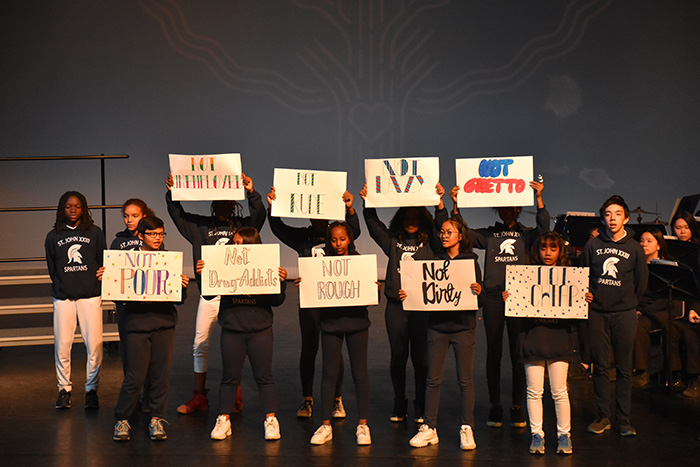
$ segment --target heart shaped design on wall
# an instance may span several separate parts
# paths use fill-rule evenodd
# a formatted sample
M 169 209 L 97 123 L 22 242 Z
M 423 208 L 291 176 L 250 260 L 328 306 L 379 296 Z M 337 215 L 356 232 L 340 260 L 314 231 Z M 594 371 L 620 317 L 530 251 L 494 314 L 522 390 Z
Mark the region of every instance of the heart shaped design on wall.
M 389 128 L 393 121 L 394 112 L 388 105 L 382 103 L 369 105 L 361 103 L 355 105 L 350 109 L 349 116 L 349 121 L 351 125 L 365 140 L 371 144 L 375 143 Z

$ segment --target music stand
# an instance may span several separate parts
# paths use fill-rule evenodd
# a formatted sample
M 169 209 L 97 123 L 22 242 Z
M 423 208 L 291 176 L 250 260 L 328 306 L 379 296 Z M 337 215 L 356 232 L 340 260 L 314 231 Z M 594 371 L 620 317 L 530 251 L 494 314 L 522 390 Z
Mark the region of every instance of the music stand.
M 700 295 L 693 270 L 683 265 L 678 265 L 674 261 L 658 260 L 653 260 L 648 264 L 649 272 L 649 276 L 648 289 L 654 298 L 668 298 L 668 334 L 666 337 L 666 351 L 667 383 L 668 386 L 672 380 L 671 355 L 671 335 L 674 317 L 672 312 L 673 310 L 672 300 L 693 301 L 700 301 Z
M 687 241 L 683 241 L 674 239 L 666 239 L 667 249 L 668 247 L 669 256 L 674 259 L 679 263 L 693 269 L 698 268 L 698 261 L 700 257 L 700 244 Z

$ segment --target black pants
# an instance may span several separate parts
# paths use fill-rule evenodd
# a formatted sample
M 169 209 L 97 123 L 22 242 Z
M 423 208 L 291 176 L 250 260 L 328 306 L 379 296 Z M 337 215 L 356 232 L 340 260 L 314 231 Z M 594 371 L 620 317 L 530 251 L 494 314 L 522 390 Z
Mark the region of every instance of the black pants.
M 635 370 L 648 370 L 648 365 L 651 343 L 650 332 L 658 329 L 662 330 L 664 340 L 668 338 L 668 311 L 663 311 L 648 315 L 638 315 L 634 349 Z M 680 330 L 676 327 L 672 325 L 671 334 L 671 356 L 666 356 L 670 361 L 672 371 L 680 371 L 682 367 L 679 350 L 680 336 Z M 664 345 L 664 353 L 666 353 L 666 345 Z
M 312 397 L 316 358 L 318 352 L 320 340 L 320 310 L 317 308 L 299 308 L 299 322 L 301 334 L 301 352 L 299 362 L 299 366 L 303 396 L 306 397 Z M 341 354 L 339 366 L 339 374 L 335 391 L 335 397 L 340 397 L 342 394 L 342 390 L 344 371 L 344 362 Z
M 603 313 L 590 310 L 588 320 L 593 368 L 593 383 L 599 416 L 611 418 L 611 384 L 609 378 L 609 373 L 611 365 L 611 352 L 614 352 L 616 375 L 615 387 L 616 409 L 616 418 L 618 422 L 629 423 L 631 408 L 631 397 L 633 362 L 633 348 L 637 322 L 635 310 Z
M 263 409 L 265 414 L 277 412 L 278 406 L 277 394 L 272 372 L 273 340 L 273 331 L 270 327 L 264 330 L 250 333 L 228 331 L 222 328 L 221 338 L 222 370 L 222 378 L 219 395 L 220 413 L 224 414 L 233 412 L 237 394 L 237 390 L 241 380 L 244 362 L 247 355 L 251 365 L 254 377 L 258 387 Z
M 127 332 L 125 341 L 120 342 L 126 347 L 127 361 L 127 367 L 115 410 L 115 415 L 118 420 L 129 419 L 138 405 L 142 387 L 147 377 L 150 381 L 150 388 L 147 401 L 152 417 L 163 417 L 166 408 L 170 374 L 172 363 L 174 345 L 175 329 L 171 328 L 150 332 Z
M 498 293 L 485 293 L 483 305 L 483 318 L 487 342 L 486 368 L 490 405 L 501 405 L 501 364 L 503 349 L 503 329 L 507 328 L 510 358 L 512 369 L 512 406 L 521 406 L 525 390 L 525 376 L 523 364 L 519 362 L 517 339 L 522 324 L 519 318 L 505 317 L 505 304 L 500 291 Z
M 335 389 L 342 357 L 342 344 L 345 339 L 348 352 L 356 395 L 359 419 L 367 419 L 369 414 L 369 393 L 370 395 L 368 372 L 368 329 L 352 333 L 321 333 L 323 360 L 321 391 L 321 410 L 322 420 L 331 420 L 334 403 Z
M 403 401 L 406 397 L 406 367 L 409 355 L 414 369 L 415 389 L 415 399 L 419 405 L 424 405 L 427 371 L 427 324 L 428 314 L 421 312 L 405 312 L 400 301 L 389 299 L 387 303 L 385 314 L 385 321 L 390 347 L 390 372 L 396 401 Z

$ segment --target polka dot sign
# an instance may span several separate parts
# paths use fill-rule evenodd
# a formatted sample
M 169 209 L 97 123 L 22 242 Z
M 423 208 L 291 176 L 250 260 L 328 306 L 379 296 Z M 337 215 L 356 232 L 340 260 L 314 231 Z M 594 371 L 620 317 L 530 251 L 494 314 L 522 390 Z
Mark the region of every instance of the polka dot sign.
M 559 318 L 567 319 L 588 319 L 588 304 L 585 300 L 585 294 L 588 290 L 589 284 L 589 268 L 542 266 L 526 266 L 508 265 L 506 269 L 506 289 L 508 297 L 505 303 L 506 307 L 505 315 L 513 317 Z

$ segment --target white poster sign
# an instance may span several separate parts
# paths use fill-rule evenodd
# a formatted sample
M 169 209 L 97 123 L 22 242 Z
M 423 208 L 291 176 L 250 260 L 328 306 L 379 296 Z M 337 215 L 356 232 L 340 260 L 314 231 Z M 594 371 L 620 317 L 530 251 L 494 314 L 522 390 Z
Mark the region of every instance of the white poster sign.
M 301 308 L 335 307 L 378 305 L 377 266 L 376 255 L 347 255 L 345 256 L 308 257 L 299 257 L 299 275 L 302 279 L 299 287 L 300 303 Z
M 423 158 L 380 159 L 365 159 L 365 178 L 367 185 L 367 196 L 365 202 L 366 207 L 431 206 L 439 204 L 440 198 L 437 194 L 435 188 L 439 180 L 439 157 L 425 157 Z
M 530 206 L 534 205 L 534 193 L 529 184 L 533 179 L 533 156 L 507 156 L 503 157 L 456 159 L 456 180 L 460 190 L 457 197 L 458 207 L 493 207 Z
M 202 246 L 202 258 L 205 262 L 201 277 L 202 295 L 245 295 L 276 294 L 280 292 L 279 268 L 280 264 L 280 250 L 278 244 L 227 244 L 223 245 L 208 245 Z
M 275 168 L 273 182 L 275 188 L 276 200 L 272 203 L 271 210 L 272 216 L 280 217 L 340 220 L 345 220 L 345 205 L 342 199 L 342 194 L 346 191 L 347 179 L 347 173 L 315 170 L 303 170 Z
M 242 171 L 240 154 L 229 154 L 205 155 L 183 155 L 169 154 L 170 168 L 173 179 L 172 200 L 245 200 L 245 191 L 242 178 Z
M 530 266 L 508 265 L 506 269 L 506 289 L 509 293 L 509 298 L 506 302 L 505 316 L 520 317 L 555 318 L 588 319 L 588 304 L 585 300 L 585 294 L 589 289 L 589 268 L 544 266 Z
M 156 251 L 123 250 L 104 250 L 103 261 L 105 269 L 102 280 L 101 299 L 116 301 L 137 301 L 180 302 L 182 295 L 182 278 L 183 256 L 182 252 Z
M 409 311 L 445 311 L 478 310 L 478 296 L 472 292 L 470 288 L 471 284 L 477 282 L 474 259 L 465 259 L 463 260 L 442 260 L 424 261 L 404 260 L 400 262 L 401 278 L 401 288 L 407 292 L 407 298 L 403 302 L 403 309 Z

